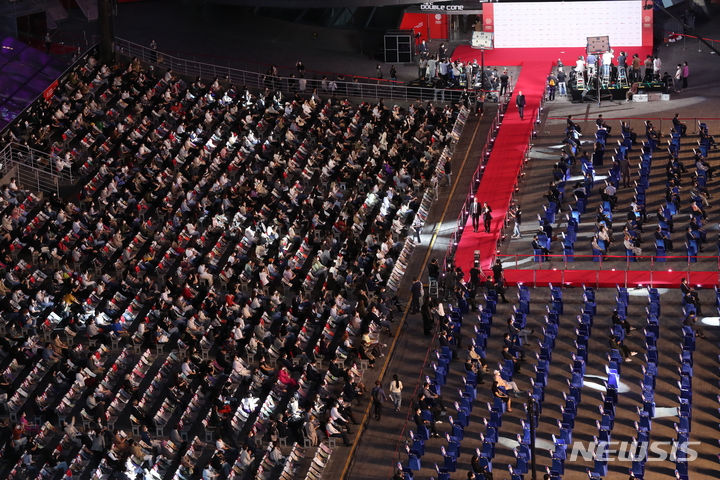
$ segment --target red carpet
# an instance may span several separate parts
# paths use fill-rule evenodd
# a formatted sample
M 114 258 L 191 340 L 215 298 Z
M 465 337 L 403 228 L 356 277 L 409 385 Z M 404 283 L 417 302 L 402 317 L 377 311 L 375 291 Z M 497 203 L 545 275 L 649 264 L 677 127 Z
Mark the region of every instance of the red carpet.
M 509 285 L 523 284 L 530 286 L 546 286 L 551 283 L 555 285 L 568 285 L 579 286 L 583 284 L 588 286 L 610 288 L 617 285 L 631 287 L 645 286 L 678 288 L 682 278 L 687 278 L 691 284 L 706 287 L 718 286 L 718 271 L 655 271 L 599 270 L 565 270 L 561 269 L 541 270 L 513 270 L 505 269 L 504 273 Z
M 492 229 L 490 234 L 472 232 L 471 218 L 467 222 L 456 251 L 455 264 L 467 272 L 472 267 L 475 250 L 480 251 L 482 269 L 488 274 L 507 210 L 511 201 L 514 185 L 522 165 L 524 151 L 527 146 L 533 127 L 534 118 L 544 92 L 546 77 L 559 58 L 566 64 L 572 64 L 578 56 L 584 54 L 584 48 L 566 49 L 499 49 L 486 52 L 484 64 L 498 66 L 520 65 L 522 69 L 516 81 L 514 92 L 523 91 L 526 101 L 524 120 L 520 120 L 514 97 L 511 101 L 498 135 L 476 195 L 480 202 L 487 202 L 493 211 Z M 611 287 L 617 284 L 646 285 L 678 286 L 682 277 L 688 276 L 687 272 L 613 271 L 573 270 L 506 270 L 507 282 L 512 285 L 519 283 L 543 285 L 550 283 L 579 285 L 584 283 L 605 287 Z M 718 285 L 718 272 L 692 272 L 690 279 L 692 284 Z M 480 52 L 468 46 L 458 46 L 453 54 L 453 58 L 468 61 L 480 58 Z M 616 52 L 622 50 L 638 54 L 642 58 L 651 53 L 651 48 L 633 47 L 614 47 Z M 532 215 L 526 211 L 526 216 Z

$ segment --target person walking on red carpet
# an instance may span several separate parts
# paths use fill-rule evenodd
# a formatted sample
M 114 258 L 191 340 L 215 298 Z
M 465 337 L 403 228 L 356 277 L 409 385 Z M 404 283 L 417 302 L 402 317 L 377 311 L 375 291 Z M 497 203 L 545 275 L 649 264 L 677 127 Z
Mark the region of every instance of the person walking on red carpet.
M 521 90 L 520 92 L 519 90 L 517 97 L 516 95 L 516 105 L 518 109 L 519 117 L 520 115 L 521 120 L 524 119 L 524 108 L 526 104 L 526 100 L 524 95 Z
M 485 233 L 490 233 L 492 217 L 491 212 L 493 211 L 486 201 L 483 205 L 482 212 Z
M 470 215 L 471 213 L 473 232 L 477 233 L 479 229 L 479 221 L 481 214 L 481 206 L 479 200 L 475 199 L 470 206 Z

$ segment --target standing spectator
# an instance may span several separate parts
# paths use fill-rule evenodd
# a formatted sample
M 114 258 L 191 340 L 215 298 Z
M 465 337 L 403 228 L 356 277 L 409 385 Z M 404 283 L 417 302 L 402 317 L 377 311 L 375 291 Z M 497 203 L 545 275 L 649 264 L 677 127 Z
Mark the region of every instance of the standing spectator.
M 643 81 L 647 83 L 652 82 L 653 60 L 651 55 L 647 55 L 645 60 L 644 63 L 644 70 L 645 68 Z
M 380 380 L 375 381 L 375 387 L 372 389 L 371 394 L 373 401 L 375 420 L 381 420 L 382 408 L 383 403 L 385 402 L 387 398 L 383 388 L 382 388 Z
M 687 81 L 689 74 L 689 69 L 688 62 L 684 62 L 682 68 L 682 88 L 685 89 L 689 86 L 688 85 Z
M 393 81 L 397 81 L 397 73 L 396 69 L 394 65 L 391 65 L 390 70 L 390 80 Z
M 377 64 L 376 69 L 376 78 L 378 79 L 378 83 L 380 83 L 380 81 L 383 77 L 383 75 L 380 64 Z
M 452 173 L 451 162 L 449 158 L 445 163 L 444 166 L 444 171 L 447 184 L 447 186 L 451 186 L 452 182 L 451 175 L 452 177 Z
M 423 56 L 419 58 L 418 65 L 418 75 L 419 79 L 424 80 L 427 74 L 428 64 L 428 60 Z
M 423 325 L 423 332 L 425 336 L 432 336 L 432 328 L 434 325 L 433 313 L 434 309 L 431 298 L 428 295 L 424 300 L 423 304 L 421 308 L 422 321 Z
M 448 68 L 449 64 L 448 64 L 447 60 L 440 60 L 437 67 L 439 75 L 442 79 L 442 88 L 445 88 L 447 80 L 448 74 Z
M 598 58 L 597 57 L 594 53 L 590 52 L 587 56 L 586 58 L 586 62 L 588 74 L 588 76 L 594 76 L 598 73 L 596 69 L 596 66 L 598 62 Z
M 411 302 L 411 313 L 414 314 L 420 312 L 420 302 L 423 295 L 423 289 L 422 284 L 417 277 L 415 277 L 411 286 L 411 293 L 412 297 Z
M 500 96 L 504 96 L 507 92 L 509 77 L 507 69 L 504 69 L 501 75 L 500 76 L 500 90 L 499 94 Z
M 629 161 L 626 157 L 622 157 L 624 158 L 620 161 L 620 166 L 622 178 L 623 187 L 628 188 L 630 185 L 630 165 Z
M 426 40 L 423 39 L 419 45 L 418 50 L 421 56 L 421 58 L 425 58 L 428 56 L 429 52 L 429 47 L 426 41 Z
M 470 205 L 470 213 L 472 221 L 473 233 L 477 233 L 479 229 L 479 221 L 481 213 L 481 208 L 480 204 L 479 199 L 476 198 Z
M 428 59 L 427 66 L 427 76 L 428 80 L 433 81 L 436 75 L 437 71 L 437 60 L 435 56 L 432 56 L 432 57 Z
M 577 76 L 583 76 L 584 78 L 585 65 L 585 61 L 583 57 L 584 56 L 579 56 L 577 61 L 576 62 L 575 70 Z
M 298 72 L 300 75 L 304 75 L 305 71 L 305 67 L 302 61 L 298 60 L 296 63 L 296 67 Z
M 555 99 L 556 87 L 557 81 L 555 76 L 551 73 L 547 81 L 547 87 L 548 97 L 547 97 L 549 101 L 554 101 Z
M 653 59 L 653 81 L 659 81 L 661 77 L 660 74 L 660 70 L 662 66 L 662 62 L 657 55 Z
M 403 385 L 396 374 L 394 374 L 392 382 L 390 383 L 389 392 L 389 397 L 393 402 L 395 406 L 395 412 L 399 412 L 402 400 L 402 393 Z
M 522 238 L 520 229 L 521 221 L 521 216 L 522 214 L 520 205 L 516 204 L 513 210 L 513 216 L 514 224 L 512 238 Z
M 486 201 L 483 205 L 482 212 L 484 227 L 485 233 L 490 233 L 491 229 L 492 215 L 491 216 L 492 210 Z
M 519 117 L 520 115 L 521 120 L 524 119 L 524 108 L 526 104 L 526 100 L 524 95 L 521 90 L 520 92 L 519 90 L 517 97 L 516 95 L 516 105 L 518 109 Z
M 610 69 L 614 55 L 614 51 L 612 49 L 602 54 L 602 74 L 605 78 L 610 76 Z
M 626 52 L 620 52 L 620 54 L 618 57 L 618 76 L 622 73 L 624 73 L 626 77 L 627 75 Z
M 437 258 L 433 258 L 430 264 L 428 264 L 428 276 L 430 281 L 434 280 L 438 281 L 440 271 L 440 267 Z
M 438 52 L 438 56 L 441 61 L 444 61 L 447 57 L 447 48 L 443 42 L 439 46 Z
M 680 63 L 679 65 L 678 63 L 676 71 L 673 78 L 674 78 L 674 83 L 675 91 L 677 92 L 681 92 L 682 85 L 683 79 L 683 67 Z
M 640 72 L 640 65 L 641 63 L 638 54 L 634 54 L 632 60 L 632 76 L 631 81 L 636 82 L 641 82 L 642 78 Z
M 563 67 L 559 67 L 558 70 L 557 77 L 559 93 L 560 96 L 566 96 L 567 92 L 566 86 L 566 82 L 567 76 L 565 72 Z
M 150 53 L 150 62 L 152 63 L 156 63 L 157 61 L 157 44 L 156 42 L 153 38 L 150 43 L 150 47 L 152 51 Z

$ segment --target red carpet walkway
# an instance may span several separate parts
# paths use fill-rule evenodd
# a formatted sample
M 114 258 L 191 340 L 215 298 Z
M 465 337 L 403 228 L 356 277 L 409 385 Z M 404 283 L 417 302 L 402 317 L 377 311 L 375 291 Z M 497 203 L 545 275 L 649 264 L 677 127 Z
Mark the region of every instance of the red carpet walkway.
M 584 49 L 580 48 L 565 49 L 501 49 L 485 52 L 485 64 L 499 66 L 519 65 L 523 68 L 515 84 L 514 93 L 523 92 L 526 102 L 524 120 L 520 120 L 514 97 L 511 101 L 498 135 L 476 195 L 480 202 L 487 202 L 494 212 L 491 233 L 474 233 L 469 218 L 456 251 L 455 264 L 467 272 L 472 266 L 475 250 L 480 251 L 482 269 L 488 273 L 511 199 L 515 182 L 522 166 L 524 152 L 532 132 L 536 112 L 544 93 L 545 79 L 559 58 L 566 65 L 572 65 L 579 55 L 584 55 Z M 687 272 L 663 272 L 612 270 L 522 270 L 505 270 L 508 283 L 512 285 L 519 283 L 545 285 L 549 283 L 578 285 L 582 283 L 603 287 L 612 287 L 618 284 L 632 286 L 652 284 L 656 286 L 678 286 L 681 278 L 688 276 Z M 690 279 L 691 283 L 705 286 L 718 285 L 718 271 L 710 272 L 692 272 Z M 459 46 L 453 54 L 453 58 L 468 61 L 479 58 L 480 52 L 468 46 Z M 630 47 L 614 47 L 616 51 L 623 50 L 639 54 L 641 59 L 652 52 L 650 48 Z

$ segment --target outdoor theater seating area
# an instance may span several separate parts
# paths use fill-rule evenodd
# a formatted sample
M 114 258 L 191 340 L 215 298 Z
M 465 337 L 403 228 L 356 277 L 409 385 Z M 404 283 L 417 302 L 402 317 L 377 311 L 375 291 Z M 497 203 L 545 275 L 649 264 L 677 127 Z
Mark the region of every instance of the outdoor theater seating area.
M 6 193 L 3 208 L 3 248 L 2 390 L 7 396 L 4 454 L 6 472 L 51 478 L 63 471 L 66 478 L 107 478 L 112 471 L 151 472 L 152 478 L 319 478 L 337 442 L 349 441 L 351 406 L 364 398 L 363 375 L 385 351 L 386 335 L 393 332 L 394 293 L 384 287 L 396 265 L 405 262 L 401 249 L 452 132 L 458 109 L 415 104 L 408 109 L 375 104 L 301 98 L 285 99 L 277 92 L 252 92 L 216 81 L 175 78 L 172 72 L 153 72 L 136 61 L 105 66 L 90 60 L 57 89 L 53 97 L 12 130 L 12 140 L 49 153 L 47 171 L 71 170 L 84 179 L 69 200 L 38 197 L 19 186 Z M 330 412 L 340 399 L 339 408 L 347 423 Z
M 466 305 L 448 306 L 450 321 L 445 329 L 452 339 L 449 347 L 436 347 L 426 371 L 430 390 L 441 398 L 422 411 L 423 425 L 409 415 L 406 447 L 401 444 L 399 469 L 410 479 L 451 479 L 473 468 L 477 474 L 487 468 L 495 477 L 521 480 L 531 476 L 531 408 L 540 416 L 536 426 L 538 474 L 555 478 L 655 478 L 658 474 L 688 480 L 689 464 L 699 453 L 699 461 L 715 462 L 715 446 L 704 444 L 697 425 L 712 418 L 715 401 L 712 385 L 705 382 L 693 383 L 693 371 L 716 367 L 715 355 L 706 350 L 711 341 L 697 337 L 703 328 L 683 324 L 682 316 L 697 311 L 696 305 L 687 302 L 677 290 L 619 287 L 612 289 L 545 287 L 534 289 L 520 286 L 515 300 L 504 306 L 495 295 L 489 295 L 477 314 L 469 312 Z M 667 454 L 674 447 L 678 454 L 658 463 L 657 452 L 647 449 L 652 442 L 661 442 Z M 512 406 L 492 393 L 493 376 L 502 377 L 500 389 L 508 393 Z M 703 302 L 718 305 L 718 293 L 707 290 L 699 293 Z M 439 416 L 438 401 L 447 406 L 448 416 Z M 508 344 L 514 361 L 499 353 Z M 478 360 L 476 366 L 465 351 L 468 345 Z M 520 392 L 514 396 L 511 382 L 515 382 Z M 489 366 L 488 373 L 482 374 L 481 364 Z M 512 329 L 504 321 L 509 316 Z
M 530 256 L 526 246 L 536 233 L 540 243 L 555 254 L 547 257 L 540 250 L 532 252 L 534 263 L 519 264 L 516 268 L 532 268 L 545 261 L 564 262 L 568 269 L 624 268 L 635 269 L 714 269 L 717 245 L 710 232 L 719 219 L 712 209 L 712 198 L 718 194 L 714 175 L 717 161 L 711 130 L 716 127 L 701 120 L 685 119 L 687 134 L 682 136 L 668 119 L 647 119 L 607 120 L 612 136 L 605 127 L 589 125 L 580 132 L 573 126 L 567 126 L 561 138 L 557 135 L 563 119 L 549 121 L 550 136 L 543 139 L 534 152 L 548 159 L 557 158 L 532 172 L 532 180 L 544 193 L 542 211 L 533 210 L 530 219 L 523 228 L 523 239 L 511 239 L 504 261 L 507 267 L 515 268 L 515 261 Z M 625 161 L 628 175 L 623 175 Z

